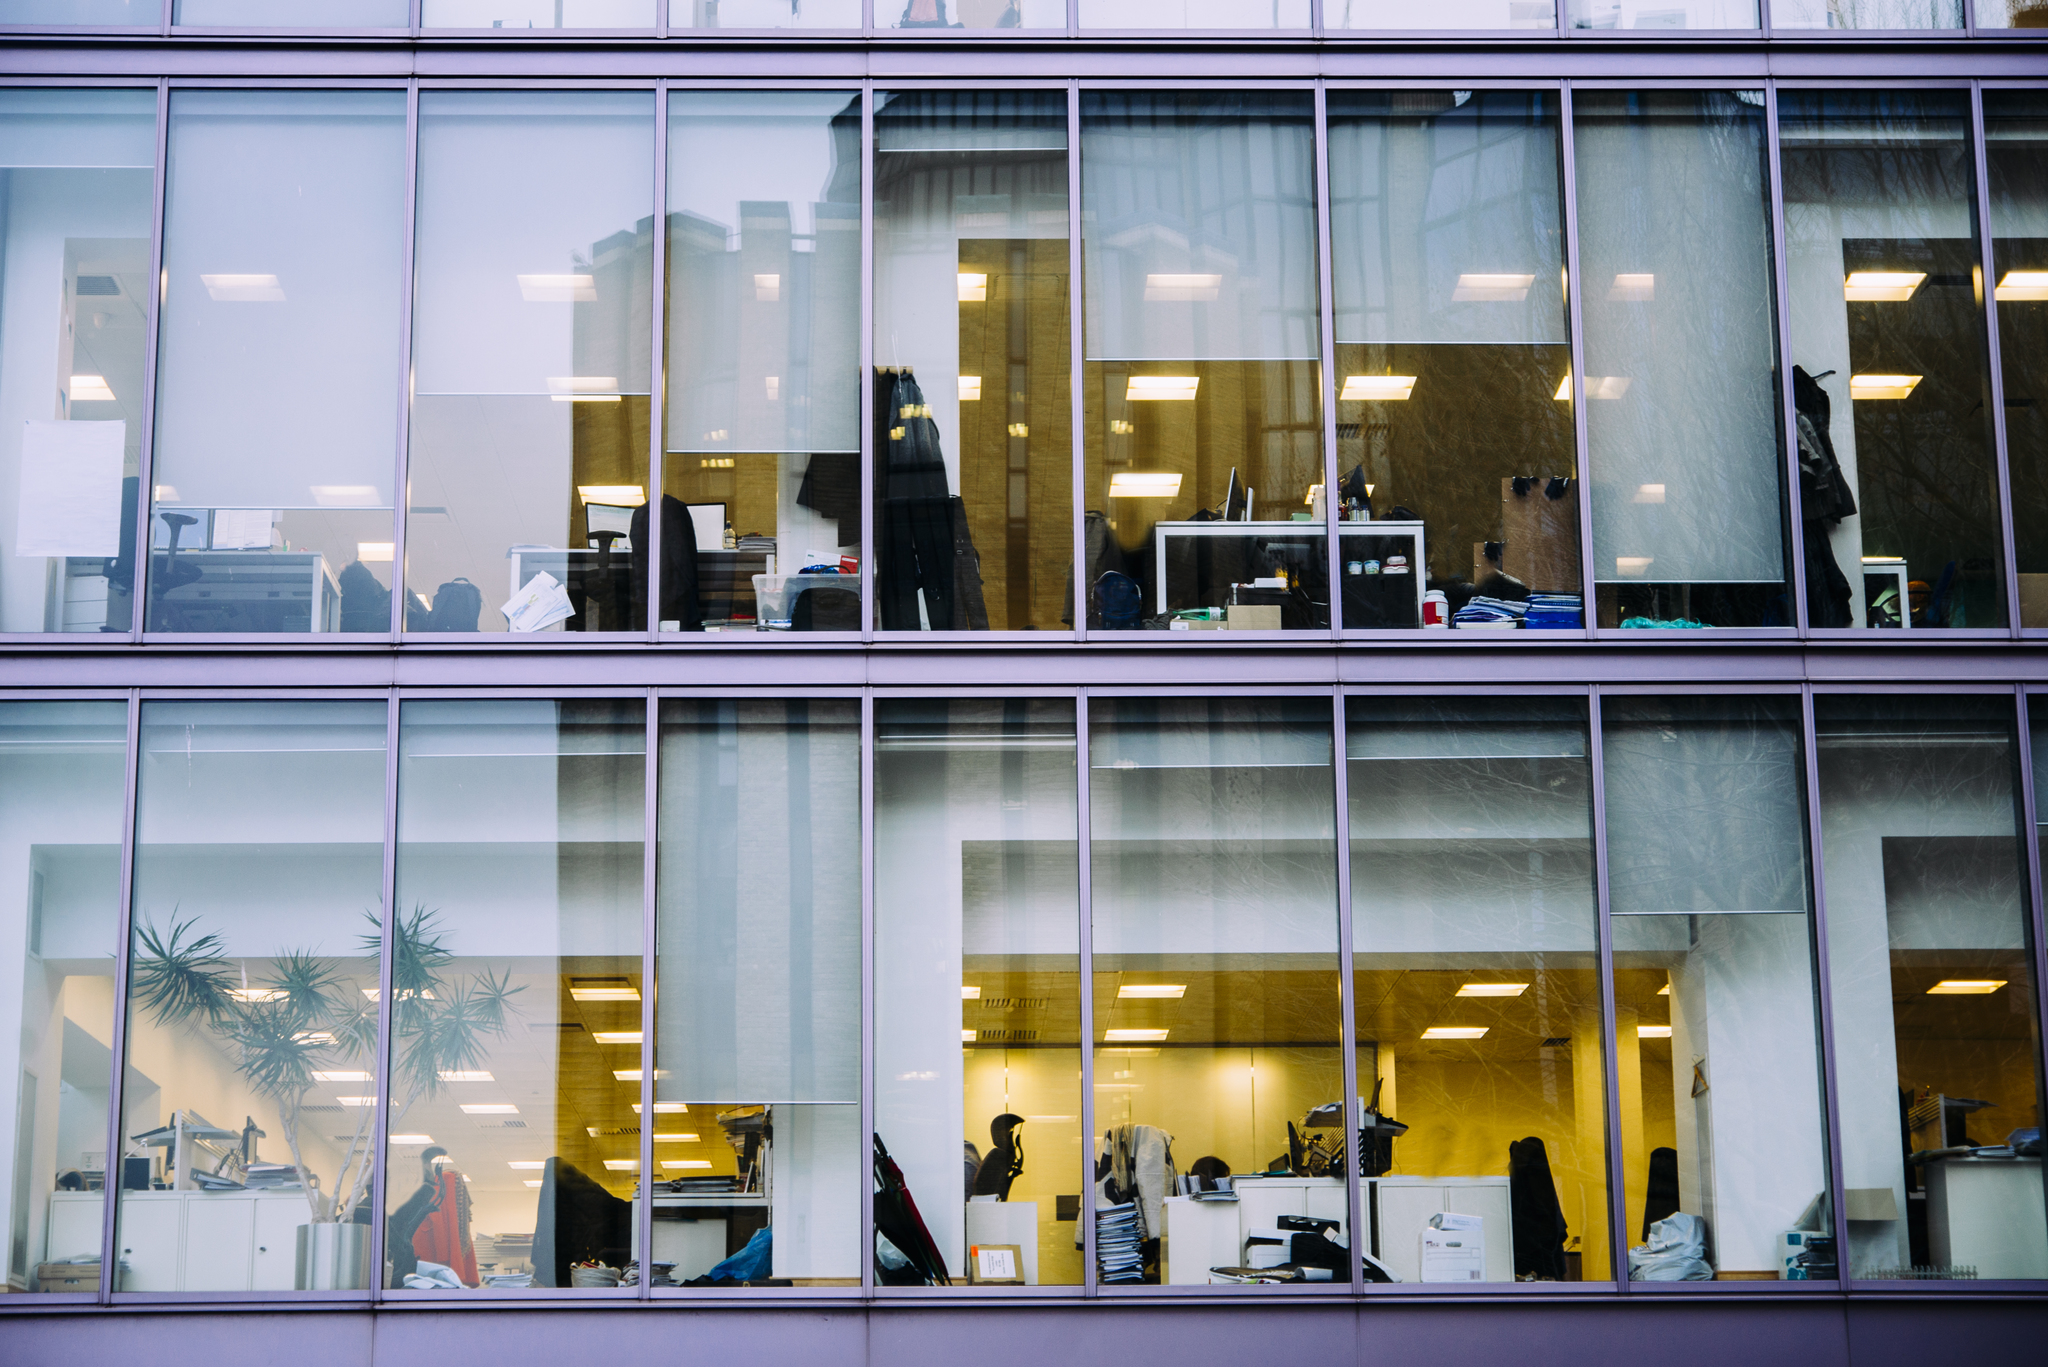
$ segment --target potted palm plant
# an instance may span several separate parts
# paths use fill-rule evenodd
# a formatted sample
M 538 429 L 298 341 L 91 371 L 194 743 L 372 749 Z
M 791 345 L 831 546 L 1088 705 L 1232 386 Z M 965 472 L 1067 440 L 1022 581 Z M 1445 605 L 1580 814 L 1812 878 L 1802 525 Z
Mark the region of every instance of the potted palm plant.
M 212 1036 L 252 1092 L 273 1102 L 310 1215 L 298 1232 L 298 1286 L 360 1290 L 368 1286 L 368 1223 L 359 1213 L 369 1195 L 375 1159 L 374 1105 L 358 1106 L 353 1134 L 342 1137 L 339 1163 L 326 1181 L 310 1162 L 305 1129 L 318 1074 L 375 1072 L 379 1012 L 375 989 L 365 989 L 332 961 L 302 950 L 284 950 L 254 983 L 232 966 L 220 934 L 204 932 L 197 916 L 178 921 L 175 910 L 166 930 L 146 921 L 137 928 L 130 996 L 161 1027 L 181 1025 Z M 419 1101 L 440 1091 L 448 1074 L 475 1069 L 485 1061 L 490 1040 L 504 1035 L 515 988 L 506 974 L 456 975 L 434 912 L 419 906 L 397 919 L 392 968 L 392 1127 Z M 376 932 L 359 937 L 361 955 L 374 965 L 383 949 L 380 918 L 369 916 Z

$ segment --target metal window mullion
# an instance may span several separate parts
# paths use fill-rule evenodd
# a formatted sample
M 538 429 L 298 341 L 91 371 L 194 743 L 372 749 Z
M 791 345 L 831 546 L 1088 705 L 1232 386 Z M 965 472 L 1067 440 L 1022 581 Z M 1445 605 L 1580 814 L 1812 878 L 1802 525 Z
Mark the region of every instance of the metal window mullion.
M 662 590 L 662 511 L 665 494 L 665 392 L 666 386 L 665 331 L 667 294 L 669 83 L 666 79 L 656 82 L 655 104 L 652 259 L 649 281 L 652 292 L 649 388 L 650 400 L 650 463 L 645 504 L 648 511 L 648 530 L 645 634 L 650 645 L 660 641 Z M 651 1134 L 652 1110 L 645 1113 L 643 1131 Z M 643 1257 L 642 1290 L 648 1281 L 647 1259 Z M 651 1179 L 651 1169 L 643 1171 L 643 1189 Z M 666 14 L 666 0 L 662 0 L 662 13 Z
M 423 10 L 424 0 L 410 0 L 409 9 L 409 32 L 412 37 L 417 38 L 422 31 L 423 21 Z
M 166 78 L 157 82 L 155 145 L 156 166 L 153 186 L 151 271 L 146 324 L 141 438 L 138 452 L 135 535 L 130 583 L 130 644 L 140 644 L 147 626 L 151 569 L 151 531 L 154 519 L 154 448 L 156 425 L 156 392 L 160 353 L 159 337 L 164 289 L 164 241 L 167 209 L 169 84 Z
M 1809 630 L 1804 547 L 1807 530 L 1803 520 L 1799 471 L 1797 416 L 1791 374 L 1793 364 L 1790 314 L 1788 251 L 1776 81 L 1766 82 L 1765 101 L 1769 210 L 1772 240 L 1780 403 L 1780 426 L 1786 491 L 1792 594 L 1792 626 L 1802 639 Z
M 1840 1288 L 1845 1295 L 1850 1285 L 1848 1229 L 1844 1196 L 1845 1177 L 1833 1029 L 1832 979 L 1827 932 L 1827 905 L 1820 795 L 1816 710 L 1812 685 L 1801 688 L 1802 740 L 1809 876 L 1812 890 L 1812 933 L 1822 1071 L 1824 1112 L 1827 1131 L 1828 1188 Z
M 1066 33 L 1069 38 L 1078 38 L 1080 34 L 1080 10 L 1081 0 L 1066 0 Z
M 1971 146 L 1975 184 L 1974 209 L 1978 222 L 1981 292 L 1988 373 L 1988 398 L 1994 444 L 1995 475 L 2004 562 L 2002 575 L 2007 597 L 2009 635 L 2018 640 L 2022 629 L 2016 569 L 2016 541 L 2012 505 L 2000 331 L 1996 295 L 1996 263 L 1988 179 L 1988 155 L 1982 83 L 1974 80 L 1970 88 Z
M 1626 1264 L 1627 1251 L 1626 1156 L 1622 1144 L 1616 1003 L 1607 844 L 1602 697 L 1597 686 L 1587 690 L 1588 756 L 1591 781 L 1591 818 L 1595 880 L 1598 970 L 1603 1039 L 1602 1049 L 1606 1127 L 1606 1165 L 1609 1206 L 1609 1276 L 1624 1294 L 1631 1289 Z
M 874 328 L 874 190 L 875 162 L 874 89 L 871 81 L 863 81 L 860 90 L 861 114 L 860 183 L 860 323 L 859 346 L 860 381 L 858 395 L 860 423 L 857 446 L 860 453 L 861 525 L 860 570 L 861 616 L 860 639 L 865 645 L 874 642 L 879 608 L 876 584 L 877 531 L 875 463 L 880 454 L 874 448 L 875 411 Z M 871 1286 L 871 1267 L 863 1271 L 864 1285 Z
M 160 15 L 160 35 L 167 38 L 172 34 L 175 16 L 175 0 L 162 0 Z
M 1090 696 L 1085 688 L 1075 695 L 1075 727 L 1077 902 L 1080 1060 L 1083 1190 L 1080 1212 L 1083 1259 L 1082 1296 L 1091 1298 L 1100 1295 L 1096 1257 L 1095 1174 L 1094 1021 L 1094 982 L 1092 928 L 1092 798 L 1090 774 Z
M 2034 771 L 2029 698 L 2024 684 L 2015 687 L 2023 851 L 2027 876 L 2028 903 L 2026 921 L 2030 942 L 2029 966 L 2033 989 L 2037 1098 L 2048 1094 L 2048 942 L 2048 920 L 2043 917 L 2043 874 L 2036 775 Z M 2043 1166 L 2044 1200 L 2048 1200 L 2048 1165 Z
M 106 1156 L 103 1162 L 103 1207 L 101 1217 L 101 1274 L 97 1302 L 106 1306 L 118 1285 L 120 1261 L 115 1248 L 124 1164 L 126 1046 L 130 963 L 132 956 L 132 903 L 138 805 L 140 690 L 130 689 L 126 705 L 123 808 L 116 916 L 113 1003 L 110 1043 L 112 1070 Z
M 873 1156 L 876 1129 L 875 1084 L 874 974 L 875 912 L 874 906 L 875 700 L 872 690 L 864 689 L 860 699 L 860 895 L 861 899 L 860 984 L 860 1091 L 862 1167 L 866 1175 L 860 1186 L 860 1283 L 863 1299 L 871 1301 L 876 1297 Z
M 1362 1256 L 1369 1244 L 1358 1138 L 1363 1120 L 1359 1108 L 1363 1083 L 1358 1074 L 1355 983 L 1355 938 L 1350 853 L 1347 737 L 1344 694 L 1340 685 L 1331 690 L 1332 757 L 1339 962 L 1340 1024 L 1343 1080 L 1344 1150 L 1354 1156 L 1346 1166 L 1347 1229 L 1349 1233 L 1351 1292 L 1362 1295 L 1365 1287 Z
M 1581 571 L 1582 635 L 1590 641 L 1596 634 L 1597 609 L 1591 511 L 1590 456 L 1585 397 L 1585 354 L 1581 292 L 1572 89 L 1568 80 L 1559 87 L 1558 144 L 1561 169 L 1565 246 L 1567 324 L 1571 359 L 1571 389 L 1575 438 Z
M 405 215 L 402 266 L 402 312 L 400 348 L 401 367 L 396 450 L 394 454 L 394 538 L 391 600 L 388 630 L 393 641 L 401 640 L 406 623 L 405 605 L 409 600 L 407 537 L 410 508 L 409 471 L 410 410 L 413 385 L 412 348 L 415 312 L 419 155 L 419 86 L 416 78 L 407 82 Z
M 399 921 L 396 898 L 401 701 L 396 686 L 387 692 L 387 723 L 384 786 L 383 859 L 381 878 L 382 918 L 378 972 L 377 1045 L 375 1056 L 375 1119 L 366 1161 L 371 1162 L 369 1267 L 371 1285 L 365 1292 L 373 1302 L 385 1299 L 383 1269 L 385 1265 L 387 1158 L 395 1043 L 392 1030 L 395 950 Z
M 671 36 L 670 21 L 671 0 L 655 0 L 656 14 L 655 35 L 658 40 L 666 40 Z M 643 1282 L 646 1275 L 643 1269 Z
M 1085 323 L 1083 312 L 1083 269 L 1080 153 L 1080 91 L 1078 81 L 1067 86 L 1067 179 L 1069 250 L 1070 393 L 1071 519 L 1072 525 L 1070 615 L 1076 641 L 1086 641 L 1091 586 L 1086 582 L 1086 492 Z M 1078 0 L 1070 0 L 1070 13 L 1078 6 Z
M 639 1170 L 640 1176 L 634 1213 L 638 1259 L 638 1299 L 651 1300 L 652 1250 L 652 1185 L 657 1176 L 653 1148 L 656 1119 L 658 928 L 659 698 L 654 687 L 645 691 L 643 783 L 644 788 L 641 1001 L 641 1058 Z
M 1314 89 L 1313 147 L 1316 206 L 1321 376 L 1315 393 L 1322 412 L 1328 617 L 1328 630 L 1334 644 L 1343 632 L 1340 567 L 1341 557 L 1336 436 L 1336 381 L 1334 323 L 1332 217 L 1326 86 L 1319 78 Z M 1414 573 L 1426 575 L 1426 566 L 1417 566 Z

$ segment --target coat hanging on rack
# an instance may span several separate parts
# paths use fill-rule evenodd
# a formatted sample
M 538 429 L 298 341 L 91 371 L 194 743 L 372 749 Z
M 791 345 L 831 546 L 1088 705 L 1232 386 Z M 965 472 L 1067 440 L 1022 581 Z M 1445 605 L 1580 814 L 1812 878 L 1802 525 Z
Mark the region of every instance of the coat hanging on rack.
M 962 498 L 951 495 L 937 427 L 910 370 L 878 368 L 875 378 L 877 536 L 876 587 L 882 629 L 913 632 L 926 622 L 932 630 L 987 630 L 988 622 L 979 565 Z M 925 616 L 921 622 L 917 603 L 922 592 Z

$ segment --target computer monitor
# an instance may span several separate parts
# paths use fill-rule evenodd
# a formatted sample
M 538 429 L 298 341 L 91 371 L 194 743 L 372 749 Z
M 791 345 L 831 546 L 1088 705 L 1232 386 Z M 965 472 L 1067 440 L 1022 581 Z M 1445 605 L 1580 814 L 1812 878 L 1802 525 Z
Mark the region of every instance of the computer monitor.
M 597 534 L 608 532 L 617 534 L 623 540 L 614 543 L 614 549 L 630 549 L 630 544 L 623 539 L 630 537 L 632 520 L 636 509 L 633 505 L 617 505 L 586 503 L 584 507 L 587 531 L 591 548 L 598 548 Z
M 1238 521 L 1247 520 L 1247 498 L 1248 492 L 1240 480 L 1237 469 L 1233 467 L 1230 474 L 1221 516 L 1223 521 Z

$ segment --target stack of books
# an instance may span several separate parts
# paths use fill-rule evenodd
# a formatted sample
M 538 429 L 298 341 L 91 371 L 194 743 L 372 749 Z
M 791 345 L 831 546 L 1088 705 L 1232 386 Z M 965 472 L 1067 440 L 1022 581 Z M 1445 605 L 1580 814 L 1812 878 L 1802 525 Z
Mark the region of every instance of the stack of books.
M 301 1184 L 298 1170 L 293 1164 L 254 1162 L 248 1165 L 245 1172 L 244 1183 L 249 1189 L 268 1190 L 300 1189 Z
M 1096 1213 L 1096 1254 L 1098 1266 L 1098 1279 L 1102 1284 L 1142 1282 L 1141 1227 L 1136 1202 L 1100 1207 Z

